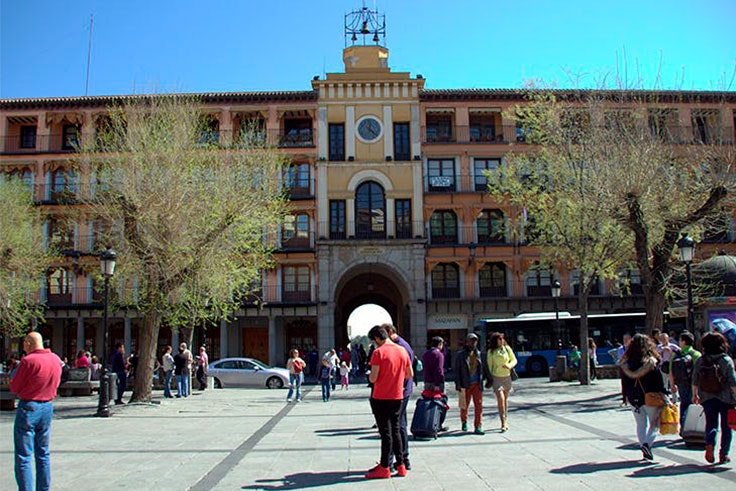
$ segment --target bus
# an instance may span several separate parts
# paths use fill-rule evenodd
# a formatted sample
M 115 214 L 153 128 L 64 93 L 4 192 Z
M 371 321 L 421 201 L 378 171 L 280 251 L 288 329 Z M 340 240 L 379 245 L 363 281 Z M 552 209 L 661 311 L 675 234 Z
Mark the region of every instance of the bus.
M 555 366 L 557 354 L 567 355 L 569 349 L 573 344 L 579 347 L 580 316 L 565 312 L 543 312 L 523 314 L 510 318 L 495 318 L 481 319 L 477 328 L 487 341 L 491 333 L 496 332 L 504 333 L 507 341 L 514 351 L 518 361 L 516 369 L 519 374 L 527 374 L 531 376 L 547 376 L 549 367 Z M 642 312 L 608 314 L 588 314 L 589 337 L 594 338 L 597 348 L 596 352 L 599 365 L 611 364 L 615 362 L 611 352 L 621 343 L 624 334 L 646 333 L 646 314 Z M 665 326 L 668 330 L 672 327 L 667 325 L 667 317 L 665 313 Z

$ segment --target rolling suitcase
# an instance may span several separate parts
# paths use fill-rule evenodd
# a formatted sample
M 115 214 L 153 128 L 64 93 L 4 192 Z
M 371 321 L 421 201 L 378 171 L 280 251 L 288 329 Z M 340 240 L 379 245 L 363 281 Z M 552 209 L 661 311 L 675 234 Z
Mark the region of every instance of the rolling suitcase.
M 687 409 L 682 427 L 682 431 L 681 435 L 684 441 L 686 446 L 705 446 L 705 430 L 706 426 L 704 409 L 701 405 L 695 404 L 691 404 Z
M 446 410 L 445 402 L 440 398 L 427 398 L 421 397 L 417 402 L 411 424 L 411 432 L 415 439 L 436 439 L 440 426 L 443 414 Z

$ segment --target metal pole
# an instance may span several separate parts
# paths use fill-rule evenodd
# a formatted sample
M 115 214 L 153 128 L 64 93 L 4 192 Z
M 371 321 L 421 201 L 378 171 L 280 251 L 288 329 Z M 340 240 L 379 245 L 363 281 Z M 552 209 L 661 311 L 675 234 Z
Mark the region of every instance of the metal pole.
M 687 307 L 688 311 L 687 320 L 687 328 L 691 333 L 695 334 L 694 316 L 693 307 L 692 287 L 691 268 L 691 263 L 690 261 L 686 263 L 687 287 Z
M 109 276 L 105 274 L 104 291 L 104 303 L 103 326 L 104 330 L 103 341 L 103 351 L 101 357 L 100 382 L 98 408 L 96 416 L 101 417 L 110 417 L 108 377 L 106 367 L 107 362 L 106 358 L 106 354 L 108 347 L 108 305 L 109 283 Z
M 559 315 L 558 298 L 554 296 L 555 316 L 555 329 L 557 340 L 557 355 L 561 355 L 562 342 L 561 337 L 559 319 Z

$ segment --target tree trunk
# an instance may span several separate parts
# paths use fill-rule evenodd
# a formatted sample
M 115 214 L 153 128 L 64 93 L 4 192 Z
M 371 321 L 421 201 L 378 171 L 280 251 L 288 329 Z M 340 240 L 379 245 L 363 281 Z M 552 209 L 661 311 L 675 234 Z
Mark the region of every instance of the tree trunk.
M 588 345 L 588 335 L 589 331 L 588 326 L 588 296 L 587 292 L 590 288 L 584 288 L 581 283 L 578 299 L 580 318 L 580 334 L 579 339 L 581 356 L 580 365 L 580 374 L 579 376 L 581 385 L 589 385 L 590 381 L 590 365 L 589 367 L 590 355 Z
M 154 367 L 157 355 L 156 351 L 161 319 L 159 315 L 154 313 L 150 313 L 145 317 L 140 339 L 139 359 L 134 382 L 133 393 L 130 400 L 140 402 L 150 402 L 152 399 L 152 388 Z

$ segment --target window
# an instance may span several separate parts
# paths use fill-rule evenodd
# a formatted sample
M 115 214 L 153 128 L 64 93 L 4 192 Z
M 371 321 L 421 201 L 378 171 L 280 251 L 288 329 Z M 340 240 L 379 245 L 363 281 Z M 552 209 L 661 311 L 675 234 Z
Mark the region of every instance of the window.
M 431 275 L 432 285 L 432 298 L 460 298 L 459 279 L 459 274 L 457 266 L 453 264 L 438 264 L 432 271 Z
M 313 146 L 312 135 L 312 121 L 308 118 L 290 118 L 283 121 L 283 133 L 280 144 L 284 147 L 300 147 Z
M 260 116 L 253 114 L 241 115 L 238 121 L 238 131 L 235 146 L 239 148 L 249 148 L 253 147 L 257 148 L 263 146 L 266 142 L 266 129 L 265 120 Z
M 412 234 L 411 199 L 396 199 L 395 202 L 396 237 L 402 239 L 411 238 Z
M 551 275 L 549 271 L 536 266 L 529 270 L 526 276 L 526 295 L 530 297 L 536 296 L 551 297 Z
M 400 161 L 406 161 L 411 159 L 410 151 L 410 127 L 409 123 L 394 123 L 394 159 Z
M 671 143 L 679 141 L 677 135 L 679 131 L 677 110 L 673 109 L 667 109 L 657 108 L 648 110 L 648 123 L 651 134 L 656 138 L 665 143 Z
M 502 263 L 486 263 L 479 271 L 479 288 L 481 297 L 502 297 L 507 296 L 506 281 L 506 266 Z
M 426 117 L 427 118 L 426 127 L 426 143 L 435 143 L 452 142 L 454 141 L 453 128 L 453 118 L 452 114 L 432 114 L 428 113 Z
M 480 192 L 486 192 L 488 188 L 487 176 L 483 173 L 487 171 L 496 172 L 500 169 L 500 159 L 475 159 L 473 164 L 474 166 L 474 190 Z
M 331 200 L 329 204 L 330 210 L 330 239 L 337 240 L 345 239 L 346 229 L 346 204 L 344 200 Z
M 62 150 L 75 150 L 79 145 L 79 137 L 81 129 L 79 125 L 63 125 L 62 144 Z
M 47 300 L 50 305 L 72 304 L 72 280 L 70 271 L 60 268 L 51 270 L 47 275 Z
M 640 273 L 638 269 L 628 269 L 619 273 L 618 287 L 622 294 L 627 295 L 643 295 L 643 290 Z
M 28 169 L 16 169 L 6 174 L 6 179 L 9 181 L 17 181 L 22 182 L 30 191 L 33 183 L 33 177 L 32 172 Z
M 563 134 L 562 134 L 564 139 L 574 144 L 579 144 L 585 141 L 589 138 L 591 128 L 590 117 L 589 113 L 581 110 L 569 110 L 562 114 L 561 121 Z
M 343 123 L 331 123 L 328 125 L 329 133 L 329 161 L 345 161 L 345 127 Z
M 309 216 L 305 214 L 299 214 L 295 215 L 286 216 L 283 228 L 283 247 L 309 247 L 310 243 L 309 238 Z
M 306 266 L 285 266 L 283 269 L 283 301 L 310 301 L 310 269 Z
M 716 143 L 721 137 L 719 129 L 719 112 L 716 110 L 692 110 L 692 121 L 694 141 L 697 143 L 702 143 L 707 144 Z
M 448 210 L 439 210 L 434 212 L 430 220 L 430 244 L 456 244 L 458 241 L 458 229 L 457 218 L 455 212 Z
M 219 143 L 219 121 L 214 117 L 204 117 L 200 124 L 200 135 L 198 144 L 202 146 L 213 145 Z
M 470 142 L 486 142 L 501 141 L 502 135 L 497 135 L 496 128 L 496 118 L 495 113 L 486 112 L 470 113 Z
M 52 218 L 49 222 L 48 230 L 49 246 L 58 252 L 68 250 L 66 251 L 74 250 L 74 228 L 73 224 L 66 220 L 59 218 Z
M 291 196 L 310 196 L 310 166 L 306 163 L 298 164 L 289 165 L 286 172 L 285 183 Z
M 570 282 L 572 287 L 573 295 L 578 296 L 580 292 L 580 283 L 579 272 L 577 269 L 572 271 L 570 277 Z M 600 279 L 596 276 L 590 280 L 592 284 L 590 290 L 589 295 L 600 295 Z
M 479 213 L 477 220 L 477 235 L 479 244 L 496 244 L 505 243 L 505 221 L 503 211 L 496 209 L 484 210 Z
M 452 159 L 430 159 L 427 163 L 428 185 L 428 192 L 449 192 L 456 191 L 455 182 L 455 161 Z
M 36 138 L 37 130 L 36 126 L 21 126 L 20 131 L 20 148 L 25 149 L 34 149 L 36 146 Z
M 72 200 L 76 198 L 77 186 L 77 178 L 74 170 L 56 169 L 58 170 L 53 171 L 51 177 L 51 200 L 56 201 Z
M 376 238 L 385 238 L 385 197 L 383 188 L 376 182 L 369 181 L 362 184 L 356 189 L 355 206 L 356 228 L 356 237 L 361 239 Z

